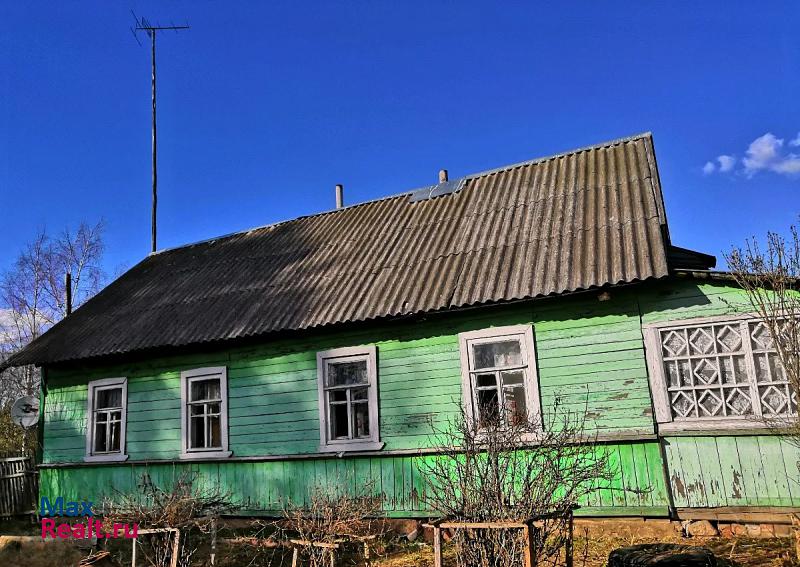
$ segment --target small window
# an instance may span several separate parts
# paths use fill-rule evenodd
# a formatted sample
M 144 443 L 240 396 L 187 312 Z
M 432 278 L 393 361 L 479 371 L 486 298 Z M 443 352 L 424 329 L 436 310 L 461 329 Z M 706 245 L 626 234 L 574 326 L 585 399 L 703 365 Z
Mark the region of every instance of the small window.
M 376 354 L 375 346 L 343 348 L 317 353 L 320 411 L 320 451 L 369 450 L 377 450 L 383 447 L 378 430 L 378 404 Z
M 474 419 L 479 427 L 503 424 L 509 426 L 531 422 L 537 423 L 540 415 L 539 393 L 532 328 L 523 325 L 487 329 L 460 334 L 463 397 L 468 418 Z
M 646 327 L 647 354 L 656 415 L 663 431 L 701 428 L 719 428 L 723 429 L 762 426 L 766 420 L 797 415 L 797 401 L 785 372 L 778 360 L 773 343 L 766 325 L 754 317 L 723 317 L 674 322 Z
M 127 378 L 113 378 L 92 381 L 88 384 L 87 420 L 86 461 L 123 461 L 127 459 L 125 452 L 127 387 Z
M 204 458 L 227 457 L 231 454 L 228 448 L 227 404 L 227 373 L 225 367 L 196 369 L 182 372 L 182 433 L 183 447 L 182 458 Z

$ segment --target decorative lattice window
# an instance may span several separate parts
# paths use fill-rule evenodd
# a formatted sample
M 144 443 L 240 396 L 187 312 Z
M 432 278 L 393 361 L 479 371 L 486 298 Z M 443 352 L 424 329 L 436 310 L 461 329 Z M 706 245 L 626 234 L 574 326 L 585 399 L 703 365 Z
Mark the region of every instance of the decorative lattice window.
M 797 399 L 778 360 L 770 334 L 765 324 L 749 317 L 698 320 L 652 326 L 646 329 L 647 349 L 656 413 L 659 423 L 708 423 L 717 422 L 718 426 L 738 427 L 748 418 L 779 418 L 797 414 Z M 750 419 L 756 425 L 764 420 Z

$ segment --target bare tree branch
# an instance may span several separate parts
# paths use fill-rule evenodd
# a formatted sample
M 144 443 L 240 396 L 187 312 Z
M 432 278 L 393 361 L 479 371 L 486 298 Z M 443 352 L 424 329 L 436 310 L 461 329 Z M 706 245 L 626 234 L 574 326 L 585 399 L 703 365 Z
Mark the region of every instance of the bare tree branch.
M 775 349 L 777 363 L 773 372 L 789 382 L 792 392 L 789 402 L 788 419 L 771 419 L 769 424 L 784 431 L 788 428 L 795 438 L 800 440 L 800 425 L 797 419 L 797 407 L 796 392 L 800 391 L 800 234 L 797 226 L 790 226 L 788 238 L 774 232 L 768 232 L 764 248 L 754 239 L 749 239 L 743 247 L 735 247 L 725 256 L 730 270 L 736 282 L 744 291 L 755 314 L 763 323 L 769 334 L 770 347 Z
M 450 520 L 468 522 L 523 522 L 529 519 L 547 517 L 538 533 L 535 552 L 540 565 L 552 562 L 567 544 L 567 523 L 572 510 L 588 495 L 599 489 L 610 488 L 616 471 L 610 466 L 608 451 L 586 429 L 586 413 L 566 410 L 557 399 L 546 419 L 534 421 L 519 420 L 510 425 L 499 419 L 470 420 L 459 403 L 459 414 L 444 427 L 435 428 L 433 444 L 443 455 L 425 461 L 424 471 L 427 482 L 425 499 L 431 508 Z M 458 566 L 476 565 L 491 567 L 522 565 L 523 538 L 519 530 L 474 529 L 458 531 L 454 536 Z
M 65 273 L 72 274 L 73 302 L 76 308 L 100 290 L 106 280 L 100 265 L 104 249 L 103 240 L 104 223 L 101 221 L 93 225 L 82 222 L 75 232 L 66 229 L 57 237 L 51 237 L 43 228 L 22 250 L 10 268 L 0 275 L 0 361 L 4 360 L 37 338 L 66 315 Z M 35 395 L 39 387 L 39 373 L 32 365 L 0 372 L 0 412 L 7 411 L 14 399 L 24 395 Z M 4 447 L 3 451 L 10 451 L 11 447 Z

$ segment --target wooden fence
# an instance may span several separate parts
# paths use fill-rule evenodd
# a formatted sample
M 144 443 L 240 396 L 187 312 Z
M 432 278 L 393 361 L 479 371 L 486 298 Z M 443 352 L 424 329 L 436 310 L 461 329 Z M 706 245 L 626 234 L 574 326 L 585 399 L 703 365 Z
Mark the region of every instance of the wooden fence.
M 7 518 L 17 515 L 35 513 L 37 508 L 36 504 L 38 493 L 38 475 L 32 458 L 27 457 L 0 458 L 0 518 Z

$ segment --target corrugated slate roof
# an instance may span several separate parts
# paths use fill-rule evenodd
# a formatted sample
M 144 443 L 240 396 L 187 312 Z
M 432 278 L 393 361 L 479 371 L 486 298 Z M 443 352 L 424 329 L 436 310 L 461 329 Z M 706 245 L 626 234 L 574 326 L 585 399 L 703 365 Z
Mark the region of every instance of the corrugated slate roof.
M 651 134 L 644 134 L 466 177 L 441 196 L 420 199 L 420 190 L 151 254 L 19 354 L 11 362 L 44 364 L 151 349 L 265 335 L 270 333 L 550 295 L 665 276 L 668 272 L 668 232 Z

